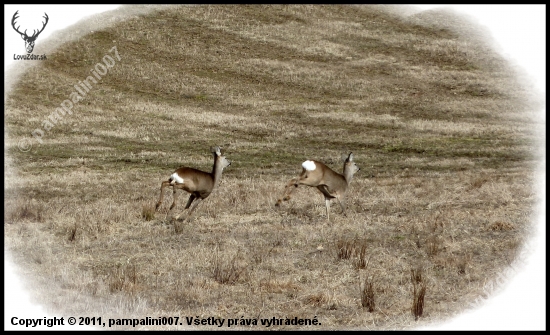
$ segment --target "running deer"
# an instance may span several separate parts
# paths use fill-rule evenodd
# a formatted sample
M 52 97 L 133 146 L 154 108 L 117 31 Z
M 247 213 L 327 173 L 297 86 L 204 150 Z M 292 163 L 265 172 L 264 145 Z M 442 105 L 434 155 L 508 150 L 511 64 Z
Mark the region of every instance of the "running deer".
M 169 209 L 172 210 L 176 205 L 178 195 L 177 190 L 182 189 L 191 194 L 184 209 L 190 208 L 187 217 L 189 219 L 200 203 L 209 196 L 218 185 L 224 168 L 228 167 L 231 163 L 222 153 L 220 147 L 215 147 L 210 149 L 214 156 L 214 165 L 211 173 L 206 172 L 192 168 L 186 167 L 181 167 L 172 174 L 167 181 L 162 181 L 160 192 L 160 198 L 156 205 L 156 211 L 160 207 L 163 201 L 164 188 L 170 186 L 173 188 L 173 202 Z M 176 221 L 179 217 L 179 214 L 175 219 Z
M 276 206 L 280 206 L 281 202 L 289 200 L 291 195 L 299 185 L 303 185 L 315 187 L 324 195 L 325 200 L 327 220 L 329 220 L 329 215 L 330 201 L 335 198 L 342 209 L 342 213 L 345 215 L 346 207 L 345 198 L 348 187 L 352 179 L 354 174 L 360 170 L 353 160 L 353 155 L 351 152 L 344 161 L 343 174 L 337 173 L 321 162 L 312 160 L 307 160 L 302 163 L 303 168 L 301 173 L 298 177 L 291 179 L 287 184 L 283 196 L 277 200 Z

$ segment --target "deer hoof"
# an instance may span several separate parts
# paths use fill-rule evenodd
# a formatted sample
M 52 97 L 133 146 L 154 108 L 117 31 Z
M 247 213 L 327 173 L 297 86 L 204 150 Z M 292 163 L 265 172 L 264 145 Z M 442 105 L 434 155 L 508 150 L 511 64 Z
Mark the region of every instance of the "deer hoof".
M 171 224 L 177 225 L 178 221 L 180 216 L 178 215 L 173 215 L 175 216 L 171 216 L 170 221 Z

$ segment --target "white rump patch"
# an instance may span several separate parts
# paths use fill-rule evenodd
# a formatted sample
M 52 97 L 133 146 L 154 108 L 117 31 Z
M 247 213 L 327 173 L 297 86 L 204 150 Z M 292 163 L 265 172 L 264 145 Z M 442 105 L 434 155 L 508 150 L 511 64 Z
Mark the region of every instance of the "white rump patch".
M 312 171 L 316 169 L 316 166 L 314 162 L 309 160 L 307 160 L 303 162 L 302 165 L 303 168 L 309 171 Z
M 177 173 L 173 173 L 170 177 L 172 185 L 175 181 L 176 182 L 180 184 L 182 184 L 184 183 L 184 179 L 180 177 Z

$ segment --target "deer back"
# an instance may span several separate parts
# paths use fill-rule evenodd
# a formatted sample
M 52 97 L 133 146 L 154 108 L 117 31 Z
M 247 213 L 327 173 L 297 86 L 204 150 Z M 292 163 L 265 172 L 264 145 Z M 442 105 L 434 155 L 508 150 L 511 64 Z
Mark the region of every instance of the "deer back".
M 214 186 L 214 179 L 211 173 L 208 173 L 197 169 L 186 167 L 181 167 L 174 172 L 182 181 L 178 180 L 178 183 L 182 183 L 185 185 L 185 189 L 189 192 L 210 193 Z
M 340 189 L 343 187 L 345 190 L 345 178 L 341 175 L 334 171 L 322 162 L 317 161 L 313 160 L 308 160 L 310 161 L 305 161 L 302 165 L 303 169 L 300 178 L 303 184 L 311 186 L 327 185 L 331 189 Z

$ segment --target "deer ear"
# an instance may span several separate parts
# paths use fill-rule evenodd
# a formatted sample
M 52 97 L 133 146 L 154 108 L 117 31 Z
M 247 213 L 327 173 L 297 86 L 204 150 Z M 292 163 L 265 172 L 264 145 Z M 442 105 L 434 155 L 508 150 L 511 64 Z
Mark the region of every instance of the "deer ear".
M 353 155 L 350 151 L 350 153 L 348 157 L 347 161 L 351 161 L 349 162 L 353 161 Z
M 218 156 L 222 155 L 221 154 L 220 147 L 218 146 L 214 147 L 211 147 L 211 152 Z

